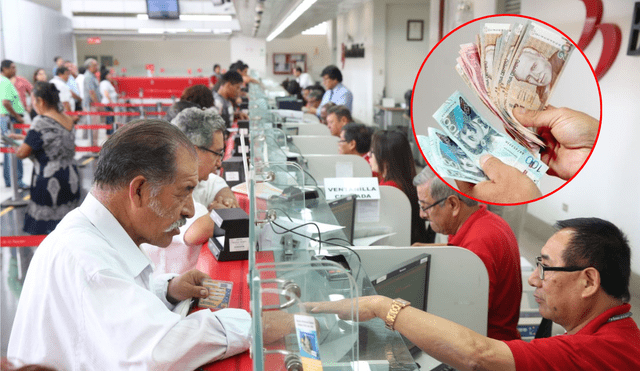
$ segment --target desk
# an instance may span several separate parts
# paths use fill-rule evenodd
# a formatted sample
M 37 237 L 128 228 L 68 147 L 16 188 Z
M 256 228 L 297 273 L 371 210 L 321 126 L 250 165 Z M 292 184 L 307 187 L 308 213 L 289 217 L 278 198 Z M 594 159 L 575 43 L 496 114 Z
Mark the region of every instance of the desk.
M 396 107 L 385 107 L 378 105 L 374 107 L 384 112 L 383 118 L 382 127 L 385 130 L 389 129 L 390 126 L 393 126 L 393 114 L 403 114 L 406 110 L 406 108 Z M 404 123 L 401 124 L 396 126 L 404 126 Z

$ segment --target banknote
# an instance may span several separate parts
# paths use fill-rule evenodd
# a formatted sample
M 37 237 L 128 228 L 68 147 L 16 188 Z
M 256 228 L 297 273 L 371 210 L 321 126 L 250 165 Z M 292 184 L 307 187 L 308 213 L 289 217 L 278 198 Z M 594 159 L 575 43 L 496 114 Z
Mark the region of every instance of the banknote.
M 479 167 L 479 159 L 486 154 L 493 155 L 506 164 L 515 167 L 537 184 L 542 176 L 549 168 L 535 155 L 506 135 L 499 132 L 480 116 L 478 112 L 460 92 L 455 91 L 447 100 L 434 114 L 433 116 L 443 129 L 447 137 L 451 138 L 468 157 Z M 431 153 L 431 157 L 435 157 L 435 153 Z
M 511 24 L 488 23 L 483 26 L 482 35 L 476 35 L 480 42 L 479 53 L 480 57 L 482 74 L 487 90 L 488 96 L 491 97 L 492 93 L 491 85 L 493 81 L 494 71 L 494 58 L 496 50 L 496 44 L 511 30 Z
M 476 35 L 474 43 L 460 45 L 460 49 L 456 67 L 458 73 L 486 106 L 503 122 L 505 129 L 515 140 L 533 153 L 537 153 L 545 144 L 537 134 L 522 125 L 512 116 L 512 110 L 518 106 L 533 110 L 543 110 L 574 48 L 573 44 L 563 35 L 536 22 L 528 21 L 523 24 L 486 23 L 481 34 Z
M 510 119 L 512 110 L 516 105 L 533 110 L 538 110 L 544 108 L 574 48 L 573 44 L 565 37 L 556 31 L 550 30 L 535 22 L 531 23 L 523 33 L 517 50 L 514 54 L 508 70 L 505 75 L 506 95 L 506 102 L 502 108 Z
M 555 31 L 547 28 L 536 22 L 528 21 L 524 24 L 485 24 L 481 35 L 476 35 L 476 43 L 480 42 L 477 55 L 480 61 L 480 71 L 484 86 L 477 84 L 470 84 L 486 106 L 502 120 L 509 134 L 521 144 L 534 152 L 545 145 L 538 136 L 520 124 L 512 115 L 513 108 L 519 106 L 534 110 L 543 109 L 546 105 L 558 79 L 574 47 L 567 38 Z M 468 64 L 460 70 L 469 74 L 468 79 L 473 83 L 475 72 L 475 58 L 457 58 L 459 64 Z M 468 55 L 471 51 L 467 44 L 462 44 L 460 54 Z
M 475 183 L 488 179 L 484 173 L 464 151 L 449 137 L 442 131 L 429 127 L 429 136 L 430 152 L 435 163 L 437 163 L 439 168 L 445 168 L 454 172 L 463 174 L 467 181 L 472 181 Z
M 461 171 L 451 168 L 443 166 L 433 157 L 431 148 L 430 137 L 422 135 L 417 135 L 418 144 L 420 147 L 426 159 L 429 164 L 441 177 L 455 179 L 473 183 L 477 183 L 482 180 L 480 180 L 475 177 L 468 176 Z

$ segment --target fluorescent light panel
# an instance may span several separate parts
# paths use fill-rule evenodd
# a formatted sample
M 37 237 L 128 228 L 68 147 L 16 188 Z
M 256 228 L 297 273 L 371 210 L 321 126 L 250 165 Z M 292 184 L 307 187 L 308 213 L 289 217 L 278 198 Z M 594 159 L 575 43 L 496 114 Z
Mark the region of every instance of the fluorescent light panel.
M 305 0 L 275 29 L 266 39 L 267 42 L 271 41 L 275 38 L 294 22 L 297 19 L 309 8 L 318 0 Z

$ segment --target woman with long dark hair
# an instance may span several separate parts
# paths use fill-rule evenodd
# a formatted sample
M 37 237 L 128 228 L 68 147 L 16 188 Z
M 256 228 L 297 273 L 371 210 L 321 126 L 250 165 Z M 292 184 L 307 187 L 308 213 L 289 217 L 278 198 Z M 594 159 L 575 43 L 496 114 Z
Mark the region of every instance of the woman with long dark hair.
M 80 181 L 76 164 L 74 159 L 75 151 L 75 131 L 73 125 L 73 119 L 62 112 L 59 97 L 59 93 L 54 84 L 46 82 L 36 82 L 34 89 L 35 100 L 33 105 L 38 114 L 31 125 L 26 137 L 16 134 L 11 136 L 15 139 L 24 139 L 24 143 L 17 148 L 16 155 L 22 159 L 30 156 L 34 163 L 31 187 L 31 197 L 26 210 L 24 232 L 37 235 L 50 233 L 67 213 L 78 206 L 80 197 Z
M 421 219 L 416 188 L 413 185 L 413 178 L 417 175 L 409 141 L 404 133 L 397 131 L 379 130 L 373 134 L 369 161 L 373 172 L 377 172 L 380 185 L 389 186 L 393 186 L 403 191 L 407 196 L 410 202 L 412 211 L 411 220 L 411 243 L 419 242 L 430 243 L 434 241 L 435 237 L 435 233 L 431 230 L 427 231 L 425 220 Z

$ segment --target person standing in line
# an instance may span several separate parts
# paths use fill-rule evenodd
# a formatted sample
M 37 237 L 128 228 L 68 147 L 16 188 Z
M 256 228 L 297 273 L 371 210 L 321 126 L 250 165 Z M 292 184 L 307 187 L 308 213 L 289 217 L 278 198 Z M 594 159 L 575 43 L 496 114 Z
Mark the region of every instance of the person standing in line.
M 24 110 L 18 92 L 10 80 L 16 75 L 16 67 L 14 62 L 10 60 L 3 60 L 0 64 L 0 127 L 3 135 L 7 135 L 11 133 L 10 127 L 15 123 L 25 123 L 22 117 Z M 6 187 L 11 187 L 11 155 L 7 153 L 4 154 L 3 174 Z M 16 175 L 18 187 L 22 189 L 28 189 L 28 186 L 22 181 L 23 171 L 22 160 L 17 160 Z
M 16 156 L 22 159 L 28 157 L 32 158 L 34 164 L 31 191 L 31 195 L 25 216 L 24 231 L 34 235 L 43 235 L 52 232 L 65 215 L 79 205 L 80 197 L 80 179 L 75 160 L 75 133 L 73 119 L 59 110 L 60 96 L 54 83 L 37 82 L 34 91 L 35 100 L 34 106 L 38 114 L 26 136 L 15 134 L 11 135 L 15 139 L 24 139 L 24 143 L 16 149 Z M 58 73 L 66 67 L 60 67 Z
M 110 70 L 104 68 L 101 72 L 101 81 L 99 87 L 100 93 L 102 97 L 101 102 L 103 104 L 108 104 L 117 103 L 117 93 L 113 85 L 113 76 Z M 107 129 L 106 134 L 108 136 L 112 135 L 115 130 L 115 116 L 106 116 L 106 125 L 112 125 L 112 129 Z M 114 112 L 114 107 L 105 107 L 105 111 L 110 112 Z

